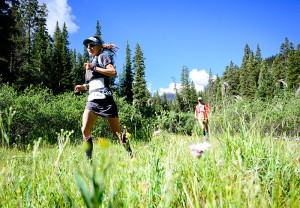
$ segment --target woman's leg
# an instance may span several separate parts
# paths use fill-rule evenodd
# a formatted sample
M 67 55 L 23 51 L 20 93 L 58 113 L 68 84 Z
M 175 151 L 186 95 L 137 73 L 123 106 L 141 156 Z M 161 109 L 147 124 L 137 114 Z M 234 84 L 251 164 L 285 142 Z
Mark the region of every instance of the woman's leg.
M 110 127 L 112 131 L 114 137 L 118 139 L 120 139 L 121 133 L 119 122 L 119 118 L 117 117 L 111 118 L 113 117 L 107 117 L 106 119 L 108 120 Z
M 204 128 L 203 132 L 204 132 L 203 136 L 205 137 L 205 141 L 208 141 L 208 133 L 209 135 L 208 128 L 208 121 L 206 118 L 203 122 Z
M 119 139 L 121 143 L 125 148 L 128 153 L 129 151 L 130 156 L 133 157 L 133 155 L 128 139 L 126 137 L 126 132 L 121 132 L 119 122 L 119 118 L 117 117 L 111 118 L 113 117 L 107 117 L 107 119 L 109 123 L 111 129 L 115 138 Z
M 202 133 L 203 135 L 204 129 L 203 119 L 200 117 L 198 119 L 199 126 L 200 124 L 201 127 Z
M 81 127 L 82 132 L 83 140 L 85 148 L 87 158 L 90 159 L 92 158 L 93 145 L 91 133 L 93 127 L 97 120 L 98 116 L 98 115 L 87 109 L 85 109 L 82 119 L 82 129 Z
M 205 129 L 208 136 L 209 133 L 208 124 L 208 120 L 205 124 Z

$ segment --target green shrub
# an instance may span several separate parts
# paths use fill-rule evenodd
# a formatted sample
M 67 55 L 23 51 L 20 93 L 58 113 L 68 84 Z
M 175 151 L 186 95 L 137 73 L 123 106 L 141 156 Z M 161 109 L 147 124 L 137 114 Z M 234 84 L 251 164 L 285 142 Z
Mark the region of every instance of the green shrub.
M 148 140 L 151 136 L 153 132 L 156 128 L 155 123 L 156 118 L 155 115 L 151 116 L 145 116 L 140 112 L 131 104 L 127 103 L 124 98 L 120 98 L 116 97 L 116 102 L 118 106 L 120 122 L 122 126 L 126 126 L 128 130 L 131 134 L 133 134 L 134 139 L 139 140 Z
M 48 89 L 44 89 L 37 87 L 36 88 L 32 87 L 27 88 L 22 94 L 15 91 L 10 87 L 5 85 L 1 87 L 0 93 L 1 95 L 0 100 L 1 109 L 7 109 L 11 107 L 16 113 L 12 121 L 11 128 L 11 134 L 10 143 L 27 144 L 40 137 L 48 142 L 52 143 L 56 141 L 56 132 L 60 132 L 61 129 L 74 130 L 75 137 L 81 135 L 80 124 L 81 126 L 81 116 L 84 106 L 84 96 L 77 96 L 72 93 L 66 93 L 62 95 L 54 96 Z M 8 92 L 8 96 L 2 96 L 6 92 Z
M 7 110 L 11 107 L 16 113 L 11 125 L 11 143 L 27 144 L 41 137 L 46 142 L 52 143 L 56 141 L 56 132 L 60 132 L 61 129 L 70 130 L 74 131 L 73 139 L 77 141 L 81 141 L 81 134 L 82 114 L 84 110 L 86 102 L 86 93 L 75 94 L 72 92 L 66 93 L 59 95 L 53 95 L 53 93 L 47 89 L 44 89 L 40 87 L 28 87 L 23 93 L 19 93 L 7 85 L 3 85 L 0 89 L 0 105 L 2 110 Z M 121 126 L 126 126 L 128 130 L 136 140 L 144 139 L 148 139 L 153 131 L 154 127 L 152 127 L 154 117 L 150 118 L 144 118 L 133 106 L 129 104 L 123 99 L 115 96 L 115 100 L 119 110 L 119 115 Z M 92 132 L 95 137 L 101 136 L 104 137 L 113 137 L 107 121 L 100 116 Z M 4 125 L 8 120 L 4 118 Z
M 163 111 L 161 114 L 157 115 L 157 125 L 159 129 L 166 130 L 169 132 L 182 134 L 183 135 L 191 135 L 193 131 L 194 127 L 197 123 L 195 119 L 194 118 L 193 114 L 189 113 L 184 113 L 180 112 L 178 113 L 174 111 L 166 112 L 168 111 Z

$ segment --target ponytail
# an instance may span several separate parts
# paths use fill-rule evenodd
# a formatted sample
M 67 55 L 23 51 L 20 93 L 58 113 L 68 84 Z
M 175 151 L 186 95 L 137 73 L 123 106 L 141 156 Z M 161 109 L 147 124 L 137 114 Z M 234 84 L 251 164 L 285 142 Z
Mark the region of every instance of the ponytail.
M 117 52 L 118 47 L 114 44 L 102 44 L 103 50 L 105 50 L 113 53 L 114 54 L 118 53 Z

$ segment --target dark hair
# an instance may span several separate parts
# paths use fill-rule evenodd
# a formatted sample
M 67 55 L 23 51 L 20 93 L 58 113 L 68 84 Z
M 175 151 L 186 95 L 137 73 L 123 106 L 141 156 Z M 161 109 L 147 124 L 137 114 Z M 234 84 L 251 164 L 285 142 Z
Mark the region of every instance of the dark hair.
M 102 44 L 103 51 L 104 50 L 109 51 L 115 54 L 117 53 L 117 51 L 118 47 L 114 44 Z

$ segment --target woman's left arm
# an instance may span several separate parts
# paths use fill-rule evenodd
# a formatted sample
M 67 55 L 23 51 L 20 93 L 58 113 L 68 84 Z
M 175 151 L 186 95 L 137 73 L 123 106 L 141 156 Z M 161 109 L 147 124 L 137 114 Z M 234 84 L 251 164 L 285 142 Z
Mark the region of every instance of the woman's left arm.
M 95 71 L 110 77 L 116 77 L 117 75 L 117 73 L 114 66 L 112 64 L 108 64 L 106 67 L 106 68 L 97 67 L 96 66 Z

